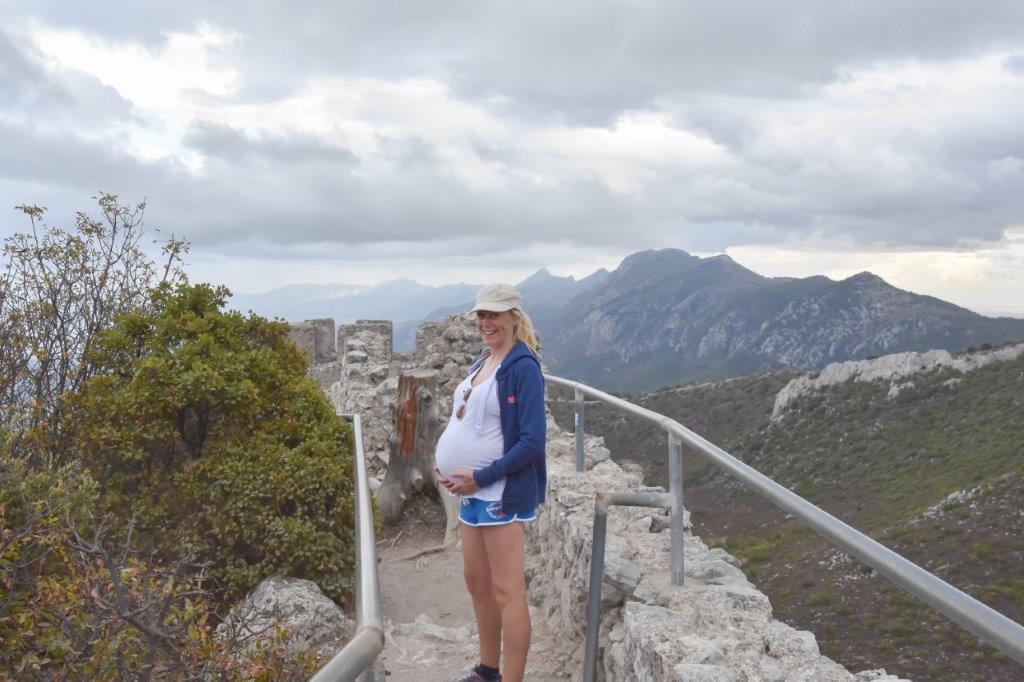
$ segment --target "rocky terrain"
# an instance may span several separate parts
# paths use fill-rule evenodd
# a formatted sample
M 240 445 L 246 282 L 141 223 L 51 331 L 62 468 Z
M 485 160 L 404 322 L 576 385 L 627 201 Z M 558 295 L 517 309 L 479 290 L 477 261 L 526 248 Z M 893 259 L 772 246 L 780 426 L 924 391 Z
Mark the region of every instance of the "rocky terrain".
M 1024 454 L 1024 343 L 959 355 L 942 352 L 897 354 L 868 361 L 835 363 L 817 375 L 763 374 L 633 396 L 633 401 L 677 419 L 820 506 L 1017 621 L 1024 621 Z M 782 514 L 694 455 L 686 459 L 686 498 L 696 529 L 711 545 L 724 547 L 743 560 L 746 575 L 769 595 L 780 619 L 815 632 L 824 652 L 852 669 L 870 663 L 919 680 L 1023 680 L 1024 670 Z M 588 402 L 587 431 L 603 434 L 615 459 L 640 462 L 652 483 L 665 482 L 663 433 Z M 568 402 L 556 403 L 553 411 L 561 424 L 572 424 Z

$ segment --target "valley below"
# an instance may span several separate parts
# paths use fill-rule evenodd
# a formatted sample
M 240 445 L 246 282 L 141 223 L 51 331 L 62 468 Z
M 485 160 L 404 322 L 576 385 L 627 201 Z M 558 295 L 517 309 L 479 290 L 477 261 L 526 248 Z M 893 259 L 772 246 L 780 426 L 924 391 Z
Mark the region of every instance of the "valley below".
M 682 423 L 820 507 L 1016 621 L 1024 618 L 1024 354 L 965 372 L 939 367 L 907 377 L 843 382 L 797 396 L 772 420 L 777 393 L 799 374 L 771 372 L 623 397 Z M 790 518 L 694 453 L 684 452 L 685 500 L 699 535 L 742 559 L 747 576 L 770 596 L 777 618 L 816 633 L 823 652 L 854 671 L 877 666 L 916 680 L 1024 680 L 1023 668 Z M 616 461 L 632 461 L 643 467 L 648 485 L 667 485 L 666 442 L 661 429 L 596 402 L 587 401 L 586 432 L 603 436 Z M 572 402 L 555 399 L 551 404 L 559 425 L 572 429 Z

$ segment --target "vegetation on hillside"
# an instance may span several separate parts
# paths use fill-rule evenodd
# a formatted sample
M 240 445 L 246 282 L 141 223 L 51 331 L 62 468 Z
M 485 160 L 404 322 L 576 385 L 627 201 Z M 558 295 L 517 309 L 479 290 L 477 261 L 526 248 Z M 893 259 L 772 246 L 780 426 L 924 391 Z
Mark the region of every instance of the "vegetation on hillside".
M 799 398 L 779 425 L 768 422 L 776 391 L 787 382 L 784 375 L 760 375 L 634 397 L 636 402 L 679 420 L 794 491 L 1015 620 L 1024 622 L 1024 518 L 1019 514 L 1024 496 L 1024 357 L 963 374 L 946 370 L 915 376 L 894 398 L 888 398 L 889 382 L 849 383 Z M 832 546 L 694 455 L 687 455 L 686 501 L 701 535 L 741 558 L 748 576 L 770 596 L 778 618 L 815 632 L 824 652 L 855 670 L 882 666 L 917 680 L 1024 679 L 1021 669 L 987 645 Z M 587 406 L 588 431 L 604 434 L 614 456 L 642 462 L 651 484 L 666 483 L 664 435 L 631 419 L 628 428 L 604 408 Z
M 0 274 L 0 370 L 0 585 L 0 678 L 107 679 L 223 677 L 230 679 L 300 679 L 309 673 L 311 657 L 287 653 L 283 632 L 254 647 L 226 632 L 214 635 L 221 612 L 265 575 L 277 573 L 312 579 L 337 601 L 350 599 L 352 504 L 350 430 L 335 414 L 323 393 L 305 374 L 304 360 L 288 338 L 286 324 L 224 311 L 227 289 L 189 284 L 178 266 L 188 246 L 172 238 L 164 244 L 165 263 L 157 267 L 140 249 L 142 206 L 127 209 L 113 196 L 102 195 L 99 221 L 80 214 L 75 231 L 67 232 L 44 224 L 42 208 L 26 207 L 33 233 L 15 235 L 5 243 L 6 267 Z
M 801 398 L 781 424 L 774 424 L 741 438 L 734 448 L 747 462 L 829 511 L 1020 623 L 1024 618 L 1020 565 L 1024 565 L 1024 517 L 1006 510 L 1019 510 L 1024 472 L 1024 357 L 1011 362 L 996 363 L 965 374 L 945 370 L 917 376 L 893 398 L 888 398 L 888 382 L 848 383 L 824 393 Z M 1024 679 L 1024 673 L 1004 656 L 811 534 L 783 533 L 767 548 L 747 553 L 763 544 L 763 530 L 750 523 L 745 533 L 735 524 L 725 545 L 749 561 L 748 568 L 784 614 L 790 614 L 818 633 L 825 653 L 863 665 L 882 664 L 917 679 Z M 960 503 L 941 503 L 951 494 L 965 498 Z

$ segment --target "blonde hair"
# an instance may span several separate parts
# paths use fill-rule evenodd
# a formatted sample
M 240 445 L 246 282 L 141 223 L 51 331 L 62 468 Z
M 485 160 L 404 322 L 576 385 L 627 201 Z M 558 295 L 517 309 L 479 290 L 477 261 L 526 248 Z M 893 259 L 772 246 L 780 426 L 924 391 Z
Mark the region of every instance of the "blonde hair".
M 525 344 L 535 353 L 539 353 L 540 343 L 538 337 L 533 325 L 532 321 L 525 311 L 514 308 L 509 311 L 517 322 L 515 329 L 515 338 Z

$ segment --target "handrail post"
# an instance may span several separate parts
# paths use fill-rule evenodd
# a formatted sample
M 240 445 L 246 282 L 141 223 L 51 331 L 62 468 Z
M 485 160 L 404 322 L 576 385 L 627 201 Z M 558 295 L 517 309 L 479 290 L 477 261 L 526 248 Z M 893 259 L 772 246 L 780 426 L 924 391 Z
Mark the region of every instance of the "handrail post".
M 599 500 L 596 505 L 592 537 L 592 545 L 587 610 L 584 668 L 584 682 L 596 682 L 597 653 L 603 581 L 608 507 Z
M 669 509 L 673 506 L 671 494 L 624 492 L 597 492 L 595 500 L 595 512 L 592 539 L 590 577 L 588 593 L 584 667 L 584 682 L 596 682 L 597 660 L 605 553 L 608 509 L 612 506 L 634 506 Z
M 576 467 L 576 472 L 581 472 L 585 470 L 584 446 L 585 424 L 584 425 L 585 412 L 584 395 L 579 389 L 575 389 L 575 416 L 574 425 L 575 429 Z
M 671 580 L 673 585 L 680 586 L 684 584 L 684 517 L 683 494 L 683 456 L 682 441 L 674 434 L 667 431 L 670 489 L 673 506 L 671 510 Z

